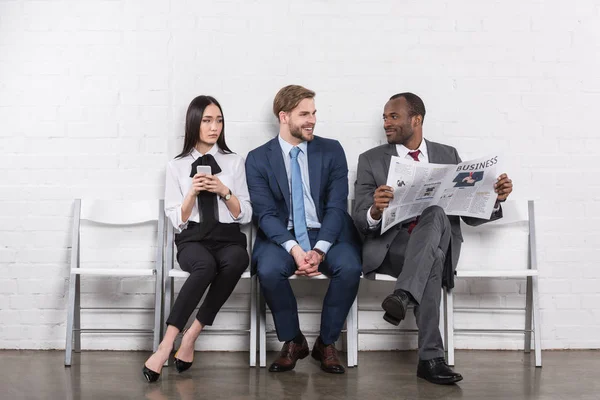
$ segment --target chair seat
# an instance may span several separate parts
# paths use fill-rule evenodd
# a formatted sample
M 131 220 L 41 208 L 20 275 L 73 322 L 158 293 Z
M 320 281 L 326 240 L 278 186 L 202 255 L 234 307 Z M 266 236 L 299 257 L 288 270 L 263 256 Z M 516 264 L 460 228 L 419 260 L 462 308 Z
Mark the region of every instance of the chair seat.
M 538 270 L 534 270 L 528 269 L 530 270 L 456 270 L 456 277 L 521 277 L 538 276 Z
M 396 282 L 397 280 L 398 279 L 390 275 L 376 273 L 375 276 L 375 280 L 378 281 L 385 281 Z
M 168 277 L 179 278 L 187 278 L 190 274 L 187 272 L 182 270 L 174 269 L 170 269 L 168 272 Z
M 314 277 L 309 277 L 297 275 L 293 275 L 288 278 L 289 279 L 328 279 L 328 277 L 326 275 L 322 274 L 321 275 L 313 276 Z
M 152 276 L 156 273 L 154 269 L 142 269 L 138 268 L 134 269 L 112 268 L 71 268 L 71 274 L 80 275 L 108 276 Z
M 168 272 L 168 277 L 177 278 L 186 278 L 190 275 L 189 274 L 188 272 L 177 269 L 170 269 Z M 251 275 L 250 271 L 246 271 L 241 275 L 241 279 L 246 279 L 251 278 Z

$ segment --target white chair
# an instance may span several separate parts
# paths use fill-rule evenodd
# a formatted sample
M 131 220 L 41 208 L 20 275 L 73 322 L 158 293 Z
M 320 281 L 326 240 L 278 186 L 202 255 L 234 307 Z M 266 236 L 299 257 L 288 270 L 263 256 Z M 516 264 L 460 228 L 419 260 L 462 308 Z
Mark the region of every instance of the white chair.
M 252 276 L 250 270 L 250 265 L 247 270 L 242 274 L 241 279 L 250 279 L 251 288 L 250 293 L 250 308 L 249 329 L 241 331 L 237 330 L 213 328 L 213 327 L 203 329 L 202 334 L 233 334 L 241 332 L 248 332 L 250 336 L 249 366 L 256 367 L 257 337 L 256 329 L 257 311 L 257 279 L 256 275 Z M 190 274 L 180 269 L 175 269 L 174 264 L 174 252 L 175 247 L 174 240 L 174 229 L 170 224 L 167 233 L 167 237 L 165 273 L 164 322 L 168 318 L 174 298 L 174 279 L 187 278 Z M 250 260 L 254 238 L 254 230 L 252 224 L 246 224 L 241 226 L 241 230 L 245 234 L 247 241 L 247 248 Z M 246 312 L 249 310 L 223 306 L 221 311 L 229 311 Z
M 456 279 L 469 278 L 522 278 L 527 280 L 526 289 L 525 309 L 519 308 L 500 308 L 500 310 L 525 310 L 525 329 L 454 329 L 454 310 L 470 311 L 492 310 L 496 308 L 454 308 L 452 291 L 448 292 L 447 298 L 448 332 L 448 365 L 454 365 L 454 334 L 466 332 L 487 333 L 524 333 L 524 347 L 525 353 L 529 353 L 531 349 L 531 335 L 533 331 L 535 344 L 535 361 L 536 367 L 542 367 L 541 349 L 540 312 L 539 308 L 538 279 L 534 203 L 531 199 L 527 204 L 527 212 L 522 212 L 515 201 L 509 201 L 503 204 L 503 218 L 499 220 L 489 223 L 489 225 L 510 225 L 519 224 L 527 226 L 527 269 L 495 270 L 485 269 L 485 265 L 482 269 L 466 270 L 459 267 L 456 272 Z M 502 257 L 503 248 L 499 246 L 498 257 Z
M 353 367 L 357 365 L 355 357 L 357 350 L 356 328 L 357 326 L 357 299 L 355 299 L 346 320 L 346 335 L 347 343 L 346 347 L 347 353 L 347 363 L 348 367 Z M 266 302 L 259 288 L 257 292 L 259 304 L 259 337 L 260 367 L 266 367 L 266 338 L 268 333 L 275 333 L 275 330 L 266 332 Z M 324 275 L 320 275 L 313 277 L 301 277 L 293 274 L 289 279 L 292 280 L 318 280 L 329 279 Z M 322 310 L 315 310 L 299 309 L 298 313 L 318 313 Z M 304 332 L 307 333 L 316 333 L 314 332 Z
M 105 201 L 76 199 L 74 203 L 74 212 L 72 229 L 70 275 L 68 294 L 68 308 L 66 334 L 65 357 L 65 366 L 71 366 L 73 349 L 78 353 L 81 349 L 81 333 L 115 333 L 120 332 L 153 334 L 153 349 L 157 350 L 160 338 L 161 317 L 164 228 L 163 200 L 145 201 Z M 81 310 L 120 310 L 132 308 L 106 307 L 81 307 L 80 300 L 80 281 L 82 276 L 109 277 L 142 277 L 147 276 L 154 277 L 154 308 L 134 308 L 154 311 L 154 320 L 153 329 L 82 329 L 80 325 L 81 315 Z M 93 223 L 121 228 L 152 222 L 156 222 L 157 230 L 156 256 L 153 265 L 148 268 L 83 268 L 80 264 L 80 233 L 81 221 L 89 221 Z M 114 247 L 106 251 L 115 251 Z
M 352 331 L 353 343 L 352 348 L 355 352 L 352 358 L 355 362 L 354 366 L 358 366 L 358 334 L 388 334 L 411 333 L 418 333 L 418 329 L 402 328 L 368 329 L 360 329 L 358 326 L 358 318 L 356 317 L 352 320 L 357 322 Z M 442 300 L 440 304 L 440 316 L 439 327 L 444 343 L 447 343 L 447 330 L 445 324 L 446 319 L 445 306 L 446 292 L 445 288 L 442 288 Z M 398 278 L 385 274 L 376 273 L 374 281 L 385 282 L 396 282 Z M 356 312 L 360 311 L 375 312 L 384 312 L 381 307 L 361 307 L 356 307 Z M 412 304 L 409 308 L 413 308 Z

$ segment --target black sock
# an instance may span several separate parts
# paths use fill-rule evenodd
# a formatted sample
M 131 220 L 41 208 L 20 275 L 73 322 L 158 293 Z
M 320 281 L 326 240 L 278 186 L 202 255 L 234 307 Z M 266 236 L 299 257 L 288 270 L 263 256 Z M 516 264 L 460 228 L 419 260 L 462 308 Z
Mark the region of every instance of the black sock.
M 302 344 L 305 338 L 303 334 L 300 331 L 297 336 L 293 339 L 291 340 L 295 343 L 298 344 Z

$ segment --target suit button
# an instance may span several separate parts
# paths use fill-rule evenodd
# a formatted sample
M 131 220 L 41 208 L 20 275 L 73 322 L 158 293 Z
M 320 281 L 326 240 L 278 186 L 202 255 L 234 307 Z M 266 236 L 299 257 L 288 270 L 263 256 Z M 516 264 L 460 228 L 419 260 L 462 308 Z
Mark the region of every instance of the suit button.
M 386 244 L 386 248 L 388 248 L 389 250 L 390 244 Z
M 401 226 L 399 223 L 397 226 L 397 230 L 401 230 Z

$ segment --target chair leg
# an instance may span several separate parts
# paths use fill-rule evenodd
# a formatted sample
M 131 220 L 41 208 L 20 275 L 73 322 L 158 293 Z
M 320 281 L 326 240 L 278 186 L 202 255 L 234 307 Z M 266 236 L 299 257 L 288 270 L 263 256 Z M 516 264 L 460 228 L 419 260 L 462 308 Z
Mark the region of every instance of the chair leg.
M 524 348 L 524 353 L 530 353 L 531 349 L 531 340 L 532 318 L 533 320 L 532 311 L 532 277 L 526 277 L 526 300 L 525 325 Z
M 76 278 L 76 274 L 71 274 L 69 282 L 68 303 L 66 334 L 65 353 L 65 366 L 71 366 L 73 345 L 73 328 L 74 322 L 75 304 L 75 300 Z
M 454 319 L 453 296 L 452 289 L 448 289 L 446 293 L 446 305 L 447 327 L 446 331 L 447 337 L 447 344 L 446 344 L 448 355 L 448 365 L 453 366 L 455 365 L 454 357 Z
M 74 346 L 73 350 L 78 353 L 81 351 L 81 307 L 80 303 L 81 291 L 81 279 L 80 275 L 75 275 L 76 284 L 75 285 L 75 297 L 74 318 L 73 322 L 74 326 Z
M 442 341 L 444 346 L 446 346 L 447 342 L 446 321 L 445 310 L 445 297 L 444 288 L 442 288 L 441 291 L 441 297 L 439 313 L 439 330 L 441 335 Z
M 251 287 L 250 292 L 250 330 L 249 363 L 249 367 L 256 367 L 257 336 L 257 326 L 256 328 L 257 320 L 257 279 L 256 275 L 251 277 L 250 282 Z
M 259 365 L 261 368 L 266 367 L 266 305 L 264 297 L 261 292 L 260 287 L 257 290 L 259 301 L 259 357 Z
M 153 352 L 157 351 L 161 338 L 162 316 L 162 282 L 159 278 L 158 274 L 155 274 L 155 303 L 154 312 L 153 345 Z
M 352 307 L 351 311 L 353 315 L 352 333 L 353 351 L 353 364 L 355 367 L 358 366 L 358 297 L 356 297 Z
M 535 357 L 536 367 L 542 367 L 541 342 L 541 326 L 540 315 L 539 302 L 538 281 L 538 277 L 532 277 L 532 292 L 533 314 L 534 331 L 535 347 Z
M 354 308 L 356 305 L 356 297 L 347 316 L 346 323 L 346 343 L 347 365 L 350 369 L 355 366 L 354 353 L 354 329 L 355 323 Z
M 173 287 L 174 283 L 174 279 L 170 277 L 166 276 L 165 279 L 165 284 L 164 307 L 163 315 L 165 323 L 170 313 L 171 307 L 174 297 L 174 292 Z M 164 366 L 168 366 L 170 362 L 170 356 L 164 364 Z

